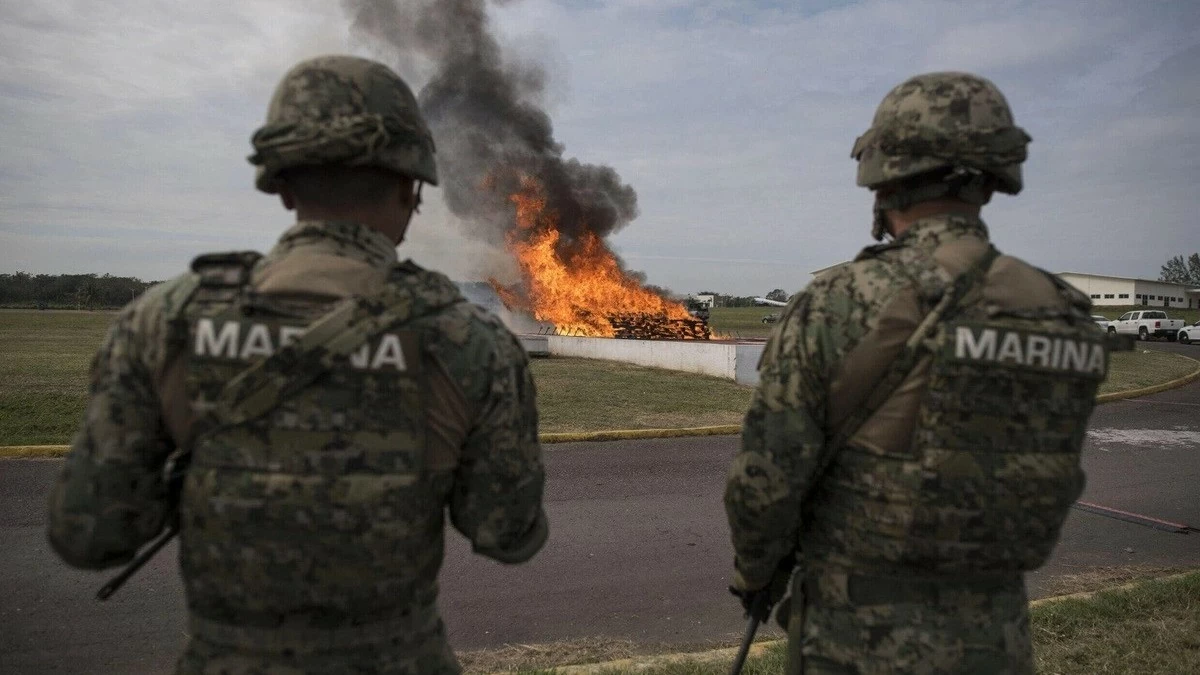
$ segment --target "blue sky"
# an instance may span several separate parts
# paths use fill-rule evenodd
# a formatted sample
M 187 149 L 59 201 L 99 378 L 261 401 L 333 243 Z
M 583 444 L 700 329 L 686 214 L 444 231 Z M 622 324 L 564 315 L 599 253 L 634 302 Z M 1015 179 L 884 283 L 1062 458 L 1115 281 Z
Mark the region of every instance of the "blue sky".
M 711 289 L 742 294 L 801 289 L 815 269 L 845 260 L 870 243 L 870 194 L 856 186 L 849 150 L 887 89 L 913 74 L 935 70 L 971 70 L 998 83 L 1032 140 L 1023 194 L 996 197 L 984 212 L 998 247 L 1048 269 L 1155 277 L 1166 258 L 1200 250 L 1200 202 L 1194 185 L 1200 169 L 1200 2 L 1006 2 L 909 0 L 817 3 L 660 0 L 522 1 L 494 10 L 495 22 L 512 57 L 544 63 L 550 78 L 545 101 L 569 156 L 613 166 L 639 193 L 640 216 L 610 239 L 628 265 L 680 293 Z M 204 4 L 150 0 L 5 2 L 0 18 L 0 271 L 115 273 L 161 280 L 182 270 L 194 255 L 213 249 L 268 248 L 290 220 L 288 213 L 252 187 L 249 138 L 280 75 L 296 60 L 331 51 L 373 55 L 370 45 L 358 41 L 335 3 L 312 0 L 213 0 Z M 464 237 L 433 189 L 401 253 L 462 280 L 504 271 L 503 258 Z M 405 63 L 403 73 L 417 88 L 427 74 Z

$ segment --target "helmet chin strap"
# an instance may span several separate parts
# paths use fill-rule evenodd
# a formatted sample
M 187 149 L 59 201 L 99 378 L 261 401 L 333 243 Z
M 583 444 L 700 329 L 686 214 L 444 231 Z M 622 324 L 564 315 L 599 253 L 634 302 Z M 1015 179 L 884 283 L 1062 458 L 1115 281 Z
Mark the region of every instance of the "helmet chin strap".
M 994 186 L 994 179 L 981 171 L 964 167 L 956 167 L 940 179 L 909 186 L 898 187 L 885 197 L 877 194 L 873 210 L 873 224 L 871 233 L 875 240 L 882 241 L 888 233 L 887 210 L 904 210 L 918 203 L 946 197 L 951 197 L 970 204 L 982 206 L 989 202 Z
M 877 197 L 873 207 L 873 223 L 871 233 L 873 238 L 877 241 L 884 241 L 885 238 L 890 238 L 889 225 L 885 209 L 881 206 L 879 197 Z

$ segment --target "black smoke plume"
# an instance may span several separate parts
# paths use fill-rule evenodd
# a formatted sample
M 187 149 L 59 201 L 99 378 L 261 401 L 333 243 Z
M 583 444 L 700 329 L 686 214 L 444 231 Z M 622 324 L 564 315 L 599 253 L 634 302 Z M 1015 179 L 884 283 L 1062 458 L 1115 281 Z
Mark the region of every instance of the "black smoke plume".
M 429 78 L 417 96 L 437 143 L 437 160 L 446 202 L 452 212 L 467 223 L 473 235 L 497 244 L 514 228 L 513 207 L 508 196 L 518 191 L 522 176 L 534 177 L 543 187 L 548 208 L 559 215 L 560 245 L 564 254 L 588 231 L 603 239 L 637 217 L 637 193 L 610 167 L 583 163 L 563 156 L 564 147 L 555 140 L 551 120 L 541 105 L 546 83 L 545 70 L 537 64 L 519 63 L 505 55 L 489 23 L 487 0 L 343 0 L 343 6 L 351 18 L 353 35 L 364 38 L 411 82 L 423 75 Z M 495 0 L 494 4 L 507 4 L 513 0 Z

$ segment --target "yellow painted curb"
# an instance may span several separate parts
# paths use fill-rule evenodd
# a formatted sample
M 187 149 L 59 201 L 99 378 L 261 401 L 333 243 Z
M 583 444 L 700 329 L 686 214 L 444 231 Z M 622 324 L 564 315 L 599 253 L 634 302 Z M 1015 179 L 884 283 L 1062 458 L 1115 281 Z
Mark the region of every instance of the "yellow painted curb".
M 677 653 L 637 658 L 629 658 L 594 664 L 584 664 L 551 668 L 550 672 L 568 675 L 594 675 L 615 670 L 623 671 L 642 670 L 676 664 L 704 664 L 719 661 L 733 662 L 738 650 L 737 646 L 701 652 Z M 773 645 L 780 644 L 785 640 L 767 640 L 753 643 L 747 657 L 759 656 Z
M 607 441 L 691 437 L 740 434 L 741 425 L 722 425 L 705 427 L 665 429 L 610 430 L 589 432 L 543 433 L 539 435 L 540 442 L 546 444 L 573 442 L 602 442 Z M 1177 356 L 1195 362 L 1198 368 L 1187 376 L 1149 387 L 1098 395 L 1096 403 L 1102 403 L 1154 394 L 1183 386 L 1200 378 L 1200 361 L 1177 353 Z M 70 446 L 64 445 L 26 445 L 22 446 L 0 446 L 0 459 L 56 458 L 65 456 Z
M 725 425 L 705 427 L 666 429 L 615 430 L 592 432 L 545 433 L 539 435 L 540 442 L 545 443 L 582 442 L 639 439 L 671 438 L 675 437 L 694 436 L 731 435 L 741 433 L 741 425 Z
M 1039 599 L 1030 602 L 1028 607 L 1033 608 L 1063 601 L 1088 599 L 1099 593 L 1130 590 L 1138 586 L 1151 582 L 1167 582 L 1177 580 L 1197 574 L 1200 570 L 1193 569 L 1189 571 L 1158 577 L 1149 577 L 1114 586 L 1107 587 L 1092 591 L 1088 591 L 1062 595 Z
M 51 458 L 64 457 L 70 446 L 62 445 L 24 445 L 22 446 L 0 446 L 0 459 L 26 459 Z
M 1165 391 L 1185 385 L 1200 378 L 1200 361 L 1181 354 L 1175 355 L 1188 360 L 1197 364 L 1197 369 L 1191 373 L 1180 378 L 1156 385 L 1127 391 L 1098 395 L 1097 402 L 1102 403 L 1123 399 L 1139 397 Z
M 689 652 L 668 654 L 638 658 L 629 658 L 600 663 L 565 666 L 548 669 L 554 673 L 561 673 L 565 675 L 594 675 L 615 670 L 624 671 L 643 670 L 666 665 L 685 663 L 701 664 L 716 661 L 732 661 L 738 651 L 736 647 L 698 652 Z M 1028 606 L 1032 608 L 1069 600 L 1084 600 L 1103 592 L 1128 590 L 1147 583 L 1172 581 L 1196 574 L 1200 569 L 1161 577 L 1152 577 L 1092 591 L 1062 595 L 1031 601 Z M 785 639 L 759 641 L 753 644 L 749 653 L 751 657 L 760 655 L 766 650 L 777 644 L 783 644 Z
M 726 435 L 741 433 L 741 425 L 724 425 L 719 426 L 688 428 L 664 429 L 615 430 L 588 432 L 544 433 L 539 435 L 539 441 L 544 444 L 575 442 L 593 442 L 623 440 Z M 43 458 L 64 457 L 70 448 L 66 445 L 27 445 L 25 446 L 0 446 L 0 459 Z

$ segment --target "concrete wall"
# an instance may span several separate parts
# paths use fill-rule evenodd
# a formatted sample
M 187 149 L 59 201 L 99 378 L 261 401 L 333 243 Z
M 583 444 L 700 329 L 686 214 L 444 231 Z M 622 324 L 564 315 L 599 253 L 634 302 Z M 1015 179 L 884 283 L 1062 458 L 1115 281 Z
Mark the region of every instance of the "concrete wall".
M 546 336 L 548 352 L 552 355 L 619 361 L 637 365 L 695 373 L 733 380 L 741 384 L 752 385 L 757 383 L 757 363 L 763 349 L 763 344 L 742 344 L 700 341 L 642 340 L 556 336 Z
M 739 384 L 754 386 L 758 384 L 759 378 L 757 367 L 766 343 L 736 344 L 735 365 L 735 381 Z

